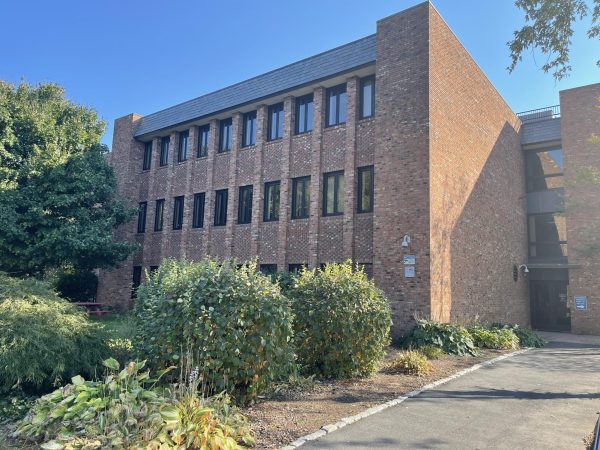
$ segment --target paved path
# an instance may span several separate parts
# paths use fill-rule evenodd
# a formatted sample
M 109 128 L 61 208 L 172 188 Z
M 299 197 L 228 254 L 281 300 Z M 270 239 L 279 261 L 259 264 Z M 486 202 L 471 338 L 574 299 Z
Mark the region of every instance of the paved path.
M 527 352 L 480 369 L 379 413 L 347 426 L 318 440 L 307 443 L 301 449 L 434 449 L 584 449 L 582 438 L 592 431 L 600 408 L 600 337 L 578 336 L 554 333 L 543 336 L 551 341 L 547 347 Z

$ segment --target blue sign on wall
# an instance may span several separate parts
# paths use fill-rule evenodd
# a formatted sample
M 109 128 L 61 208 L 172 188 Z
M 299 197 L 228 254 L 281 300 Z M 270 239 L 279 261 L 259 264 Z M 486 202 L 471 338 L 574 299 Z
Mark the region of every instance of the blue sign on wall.
M 588 300 L 587 296 L 575 296 L 574 299 L 575 309 L 578 310 L 587 310 L 588 308 Z

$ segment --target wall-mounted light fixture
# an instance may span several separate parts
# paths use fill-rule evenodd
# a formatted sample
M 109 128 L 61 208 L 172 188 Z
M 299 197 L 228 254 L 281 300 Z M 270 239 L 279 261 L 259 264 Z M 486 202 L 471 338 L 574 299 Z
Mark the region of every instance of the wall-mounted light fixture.
M 528 265 L 522 264 L 519 266 L 519 270 L 521 270 L 526 277 L 529 272 L 529 270 L 527 266 Z
M 402 244 L 401 244 L 403 248 L 408 248 L 410 244 L 411 240 L 410 236 L 407 234 L 405 234 L 402 239 Z

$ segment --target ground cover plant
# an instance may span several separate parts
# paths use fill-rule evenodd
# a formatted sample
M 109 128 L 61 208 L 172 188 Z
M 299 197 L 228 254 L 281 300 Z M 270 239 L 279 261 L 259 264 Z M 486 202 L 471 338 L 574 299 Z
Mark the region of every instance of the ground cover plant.
M 427 345 L 432 345 L 443 349 L 445 353 L 460 355 L 476 355 L 476 347 L 472 337 L 467 329 L 463 326 L 445 323 L 439 323 L 431 320 L 423 319 L 418 319 L 416 326 L 406 332 L 402 337 L 400 343 L 402 347 L 418 349 Z
M 536 348 L 543 347 L 545 344 L 545 342 L 539 335 L 529 328 L 518 326 L 520 325 L 512 324 L 495 323 L 491 327 L 503 329 L 508 329 L 512 330 L 519 340 L 520 347 L 527 348 L 531 347 Z
M 468 330 L 471 335 L 476 346 L 481 348 L 500 349 L 515 349 L 520 346 L 519 339 L 512 329 L 504 328 L 493 328 L 495 327 L 488 328 L 481 326 L 473 326 Z
M 413 350 L 408 350 L 399 353 L 395 356 L 385 369 L 386 373 L 400 373 L 412 375 L 424 375 L 428 373 L 432 370 L 431 364 L 426 356 L 419 351 Z

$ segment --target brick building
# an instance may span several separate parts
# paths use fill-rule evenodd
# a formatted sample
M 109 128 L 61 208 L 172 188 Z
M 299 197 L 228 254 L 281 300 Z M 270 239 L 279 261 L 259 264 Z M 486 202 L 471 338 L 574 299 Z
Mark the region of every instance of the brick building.
M 200 259 L 206 254 L 218 258 L 257 259 L 262 271 L 284 271 L 351 259 L 365 268 L 391 300 L 396 333 L 417 315 L 443 321 L 531 323 L 533 309 L 563 301 L 561 283 L 571 279 L 573 295 L 587 295 L 589 308 L 572 315 L 572 329 L 577 332 L 599 332 L 600 305 L 593 297 L 599 261 L 575 264 L 564 253 L 545 259 L 536 246 L 554 245 L 554 252 L 566 249 L 566 237 L 556 235 L 553 245 L 527 239 L 545 213 L 564 225 L 560 195 L 565 186 L 550 190 L 562 163 L 568 180 L 571 164 L 586 162 L 593 152 L 584 137 L 598 127 L 598 115 L 593 109 L 593 95 L 600 96 L 600 84 L 562 93 L 563 119 L 542 110 L 520 117 L 513 113 L 428 1 L 377 22 L 376 34 L 144 117 L 132 114 L 116 120 L 110 164 L 116 169 L 120 193 L 140 208 L 138 220 L 118 230 L 118 238 L 140 243 L 143 249 L 118 269 L 100 274 L 98 301 L 122 306 L 131 303 L 131 288 L 165 257 Z M 566 217 L 571 242 L 585 243 L 583 220 L 576 211 Z M 532 171 L 536 155 L 539 170 L 534 175 L 549 184 L 529 189 L 525 170 Z M 600 206 L 591 186 L 572 189 L 583 196 Z M 560 150 L 561 140 L 571 147 L 559 161 L 543 150 Z M 530 301 L 530 284 L 547 288 L 534 288 L 536 297 Z

